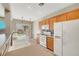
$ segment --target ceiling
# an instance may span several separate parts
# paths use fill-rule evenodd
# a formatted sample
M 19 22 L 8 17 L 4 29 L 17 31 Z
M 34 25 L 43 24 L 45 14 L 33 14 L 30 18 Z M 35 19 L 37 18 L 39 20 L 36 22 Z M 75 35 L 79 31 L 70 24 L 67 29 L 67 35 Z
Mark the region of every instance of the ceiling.
M 20 19 L 33 21 L 38 20 L 41 18 L 46 16 L 50 14 L 60 10 L 73 4 L 71 3 L 46 3 L 42 6 L 39 6 L 38 3 L 12 3 L 10 4 L 12 15 L 12 17 L 16 19 Z

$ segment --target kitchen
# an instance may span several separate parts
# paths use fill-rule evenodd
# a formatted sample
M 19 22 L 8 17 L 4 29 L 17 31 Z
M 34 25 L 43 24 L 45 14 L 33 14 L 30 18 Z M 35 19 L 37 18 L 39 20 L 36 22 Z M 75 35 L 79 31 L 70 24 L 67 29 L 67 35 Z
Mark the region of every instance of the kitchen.
M 30 55 L 34 56 L 38 55 L 41 56 L 39 55 L 43 56 L 41 55 L 50 56 L 75 56 L 79 55 L 78 49 L 79 51 L 79 46 L 78 42 L 79 36 L 78 37 L 79 33 L 79 4 L 77 3 L 60 3 L 62 4 L 58 3 L 53 4 L 55 3 L 48 4 L 50 3 L 32 3 L 26 4 L 28 3 L 24 4 L 26 3 L 21 4 L 15 3 L 16 4 L 13 3 L 9 4 L 11 6 L 11 13 L 12 15 L 7 16 L 9 17 L 10 16 L 14 17 L 10 20 L 6 20 L 3 18 L 7 18 L 4 15 L 2 19 L 0 16 L 2 22 L 0 24 L 5 25 L 5 24 L 8 25 L 3 29 L 5 30 L 7 31 L 1 31 L 4 30 L 2 29 L 0 30 L 1 36 L 0 35 L 1 43 L 3 39 L 6 39 L 6 38 L 2 38 L 2 33 L 6 34 L 6 36 L 7 36 L 8 39 L 8 35 L 7 34 L 10 34 L 9 32 L 14 33 L 16 33 L 12 36 L 10 36 L 10 37 L 11 40 L 12 41 L 8 42 L 4 45 L 6 49 L 6 44 L 10 44 L 9 45 L 10 45 L 9 50 L 8 48 L 8 54 L 6 55 L 13 55 L 11 56 L 16 55 L 23 55 L 25 56 Z M 5 9 L 3 5 L 8 5 L 8 4 L 1 4 L 1 8 L 2 7 L 4 8 L 0 10 L 3 10 L 1 11 L 2 15 L 5 13 L 6 10 Z M 1 49 L 1 52 L 3 56 L 3 51 L 5 50 Z M 4 11 L 4 13 L 2 12 L 3 11 Z M 8 11 L 9 12 L 10 14 L 10 11 Z M 33 51 L 36 50 L 35 52 Z M 25 7 L 26 5 L 26 9 Z M 10 43 L 11 42 L 11 43 L 11 46 Z M 6 29 L 7 27 L 7 30 Z
M 39 35 L 39 41 L 38 39 L 39 43 L 39 44 L 53 52 L 54 52 L 55 55 L 62 56 L 75 56 L 79 55 L 78 48 L 78 43 L 76 42 L 79 42 L 77 39 L 79 38 L 78 35 L 79 35 L 78 30 L 79 29 L 77 25 L 78 25 L 79 19 L 79 14 L 78 16 L 79 12 L 79 8 L 75 8 L 78 6 L 76 5 L 71 7 L 70 7 L 66 10 L 65 8 L 66 11 L 59 13 L 57 13 L 59 14 L 54 16 L 54 17 L 47 18 L 43 20 L 39 21 L 39 29 L 40 29 L 38 33 L 42 33 L 40 34 Z M 71 43 L 69 45 L 68 40 L 69 42 L 73 42 Z M 70 45 L 71 48 L 70 48 L 67 46 Z M 73 39 L 76 38 L 76 40 Z M 66 30 L 69 29 L 68 31 Z M 71 8 L 73 9 L 70 9 Z M 73 33 L 75 34 L 72 34 Z

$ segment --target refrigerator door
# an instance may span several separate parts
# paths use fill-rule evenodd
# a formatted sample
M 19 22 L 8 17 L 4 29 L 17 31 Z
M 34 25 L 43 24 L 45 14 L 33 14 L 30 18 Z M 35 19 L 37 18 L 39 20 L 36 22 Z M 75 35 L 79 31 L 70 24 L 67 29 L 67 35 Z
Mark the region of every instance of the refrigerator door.
M 54 52 L 56 55 L 61 56 L 62 54 L 62 23 L 54 23 Z
M 72 20 L 74 21 L 69 21 L 63 22 L 63 55 L 66 56 L 79 56 L 79 20 Z

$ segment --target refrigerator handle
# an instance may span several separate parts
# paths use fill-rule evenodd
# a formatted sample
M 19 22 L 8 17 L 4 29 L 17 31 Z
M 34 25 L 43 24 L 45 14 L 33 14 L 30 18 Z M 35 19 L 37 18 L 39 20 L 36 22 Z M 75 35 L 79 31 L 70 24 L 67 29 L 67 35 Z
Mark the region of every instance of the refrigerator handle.
M 59 39 L 63 36 L 54 36 L 55 38 Z

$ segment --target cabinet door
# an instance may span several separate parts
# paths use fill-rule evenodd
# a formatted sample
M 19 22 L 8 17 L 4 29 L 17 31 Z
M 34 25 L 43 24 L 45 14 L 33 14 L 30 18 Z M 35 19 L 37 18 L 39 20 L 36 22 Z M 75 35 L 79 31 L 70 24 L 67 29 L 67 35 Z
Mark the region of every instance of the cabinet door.
M 50 30 L 54 30 L 54 23 L 56 22 L 56 18 L 54 17 L 52 18 L 50 18 L 49 21 L 49 28 Z
M 59 22 L 66 21 L 66 18 L 67 14 L 66 13 L 61 15 L 60 15 L 56 17 L 56 22 Z
M 45 20 L 46 24 L 49 24 L 49 19 L 47 19 Z
M 67 13 L 67 20 L 71 20 L 78 19 L 79 17 L 79 9 L 72 11 Z
M 51 37 L 47 37 L 47 48 L 51 50 L 52 51 L 54 51 L 54 39 Z

